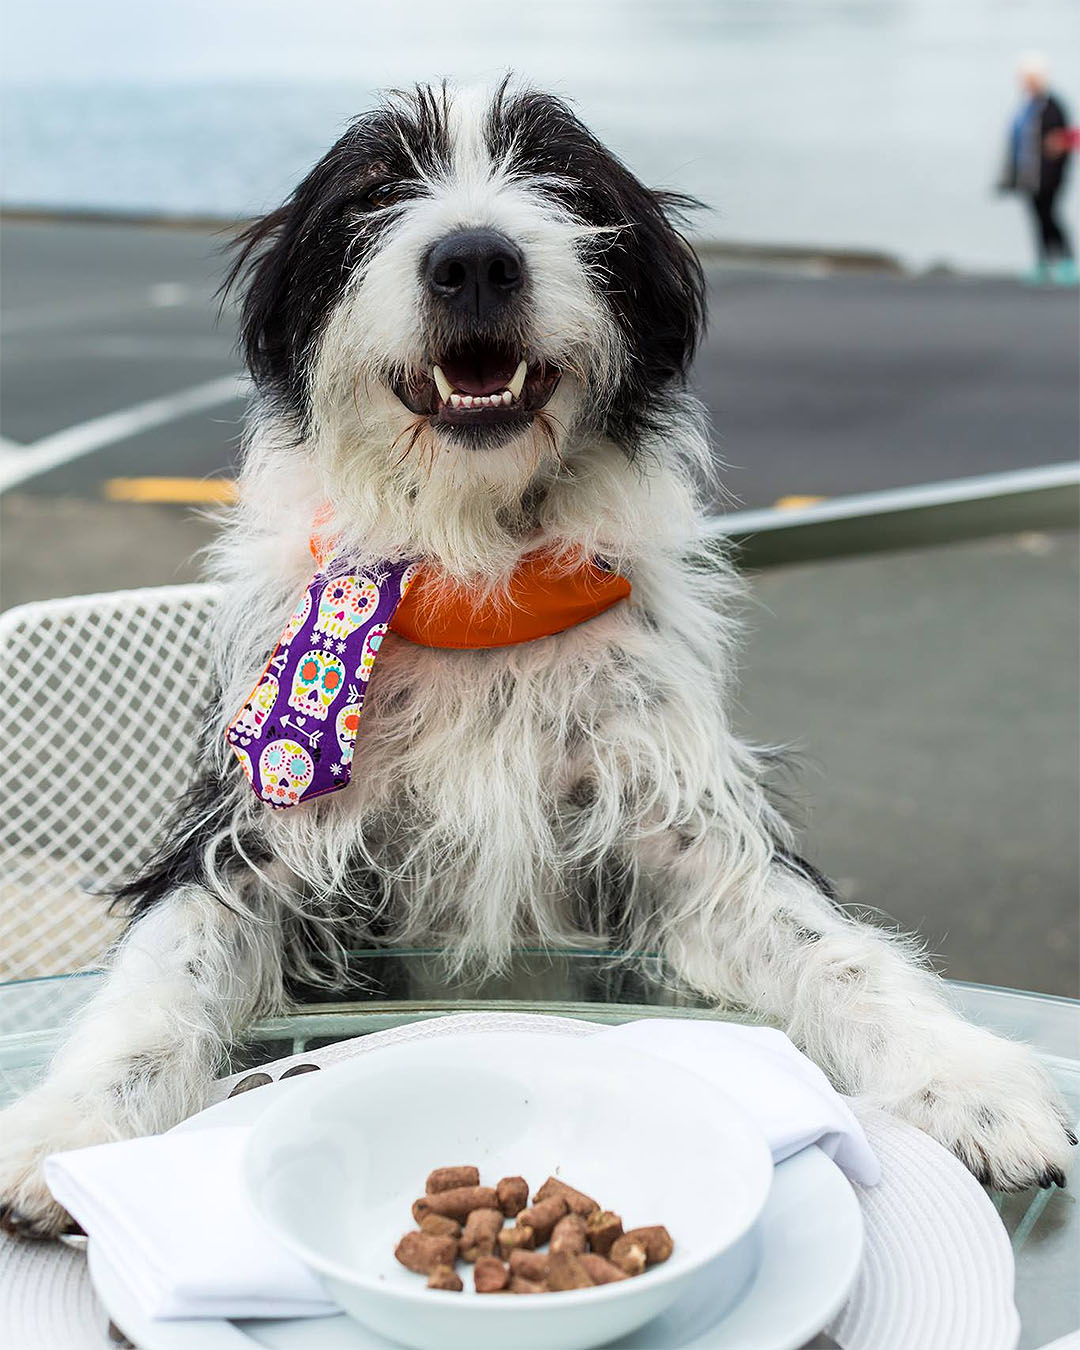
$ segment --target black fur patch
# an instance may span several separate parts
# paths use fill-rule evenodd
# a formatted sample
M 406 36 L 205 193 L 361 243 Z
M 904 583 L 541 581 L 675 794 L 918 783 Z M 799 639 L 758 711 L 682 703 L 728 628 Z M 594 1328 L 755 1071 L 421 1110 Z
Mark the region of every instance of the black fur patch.
M 840 896 L 832 881 L 804 858 L 781 848 L 775 848 L 774 855 L 776 861 L 786 869 L 809 883 L 834 904 L 840 904 Z

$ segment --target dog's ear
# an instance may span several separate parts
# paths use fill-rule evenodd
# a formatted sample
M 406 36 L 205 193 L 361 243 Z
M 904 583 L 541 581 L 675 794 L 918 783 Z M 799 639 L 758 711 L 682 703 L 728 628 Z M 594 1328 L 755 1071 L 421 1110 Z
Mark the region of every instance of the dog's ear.
M 293 325 L 290 319 L 290 258 L 295 249 L 298 230 L 296 202 L 291 197 L 285 204 L 253 222 L 237 235 L 230 245 L 234 255 L 221 291 L 223 301 L 236 290 L 243 289 L 239 331 L 240 347 L 256 387 L 263 393 L 288 394 L 295 381 L 296 354 L 292 337 Z

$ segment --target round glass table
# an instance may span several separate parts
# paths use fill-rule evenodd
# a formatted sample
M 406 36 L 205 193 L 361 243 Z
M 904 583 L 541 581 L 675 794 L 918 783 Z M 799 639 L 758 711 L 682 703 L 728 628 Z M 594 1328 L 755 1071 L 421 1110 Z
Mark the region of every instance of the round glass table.
M 665 986 L 647 960 L 630 968 L 613 960 L 610 952 L 519 950 L 507 971 L 496 979 L 448 981 L 435 952 L 372 950 L 351 953 L 352 985 L 347 998 L 324 1001 L 300 1000 L 291 1014 L 257 1023 L 234 1055 L 230 1072 L 418 1020 L 468 1011 L 540 1012 L 607 1023 L 666 1016 L 747 1020 L 737 1014 L 706 1007 L 692 997 Z M 1022 1321 L 1021 1350 L 1036 1350 L 1080 1328 L 1080 1210 L 1071 1191 L 1054 1189 L 993 1197 L 1010 1237 L 1017 1264 L 1017 1302 Z M 66 1023 L 101 983 L 102 975 L 92 972 L 0 984 L 0 1105 L 26 1090 L 40 1077 Z M 1074 1123 L 1080 1118 L 1080 1001 L 970 984 L 949 983 L 950 996 L 963 1015 L 1002 1034 L 1029 1042 L 1036 1048 L 1066 1096 Z

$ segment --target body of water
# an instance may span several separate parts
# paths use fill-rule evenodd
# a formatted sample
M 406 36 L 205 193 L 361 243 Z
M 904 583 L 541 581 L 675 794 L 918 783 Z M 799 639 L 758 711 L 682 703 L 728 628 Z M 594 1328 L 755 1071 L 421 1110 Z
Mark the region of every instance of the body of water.
M 506 69 L 571 98 L 590 125 L 649 183 L 690 191 L 709 206 L 695 224 L 698 236 L 730 241 L 882 249 L 919 268 L 939 263 L 983 271 L 1025 267 L 1031 256 L 1029 224 L 1019 202 L 994 195 L 1007 125 L 1018 102 L 1013 71 L 1019 51 L 1035 46 L 1049 51 L 1062 98 L 1080 106 L 1080 7 L 1072 0 L 843 0 L 552 0 L 529 6 L 469 0 L 450 6 L 431 0 L 381 8 L 358 0 L 321 0 L 304 6 L 234 0 L 173 7 L 173 27 L 139 28 L 127 63 L 116 51 L 108 17 L 120 22 L 124 0 L 103 0 L 101 32 L 83 55 L 61 46 L 55 69 L 29 41 L 25 70 L 10 46 L 3 92 L 3 202 L 7 205 L 248 216 L 276 204 L 354 115 L 387 86 L 446 76 L 461 82 L 496 79 Z M 1075 184 L 1065 210 L 1075 225 Z

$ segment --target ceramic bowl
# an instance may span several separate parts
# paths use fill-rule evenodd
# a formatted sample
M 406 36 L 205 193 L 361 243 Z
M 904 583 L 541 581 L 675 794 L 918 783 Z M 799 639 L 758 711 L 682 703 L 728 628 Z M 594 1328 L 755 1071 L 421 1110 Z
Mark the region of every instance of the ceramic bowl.
M 416 1350 L 586 1350 L 631 1331 L 671 1306 L 702 1268 L 711 1265 L 718 1300 L 730 1299 L 732 1282 L 746 1280 L 744 1237 L 764 1207 L 772 1177 L 772 1159 L 761 1133 L 720 1090 L 695 1074 L 651 1055 L 604 1044 L 601 1037 L 576 1040 L 547 1034 L 484 1032 L 390 1046 L 323 1072 L 267 1110 L 254 1129 L 245 1163 L 250 1201 L 281 1242 L 314 1271 L 344 1310 L 380 1334 Z M 410 1210 L 432 1168 L 474 1163 L 487 1186 L 507 1175 L 523 1175 L 534 1190 L 553 1174 L 622 1215 L 626 1228 L 663 1223 L 676 1243 L 671 1258 L 632 1279 L 589 1289 L 538 1295 L 476 1295 L 470 1266 L 459 1264 L 465 1292 L 434 1291 L 393 1258 L 401 1234 L 415 1227 Z

